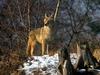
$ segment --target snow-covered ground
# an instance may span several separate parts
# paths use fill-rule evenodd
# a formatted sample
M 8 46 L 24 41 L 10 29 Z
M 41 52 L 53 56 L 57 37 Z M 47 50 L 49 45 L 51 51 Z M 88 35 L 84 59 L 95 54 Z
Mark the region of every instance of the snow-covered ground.
M 28 61 L 24 63 L 22 68 L 19 68 L 19 70 L 24 70 L 26 75 L 36 75 L 34 74 L 36 71 L 40 73 L 39 75 L 48 75 L 46 74 L 51 75 L 59 75 L 58 72 L 59 74 L 58 70 L 58 66 L 59 60 L 58 54 L 56 54 L 52 56 L 47 55 L 41 56 L 34 56 L 33 55 L 32 60 L 28 60 Z M 77 62 L 77 54 L 75 53 L 71 53 L 70 56 L 72 64 L 76 64 Z

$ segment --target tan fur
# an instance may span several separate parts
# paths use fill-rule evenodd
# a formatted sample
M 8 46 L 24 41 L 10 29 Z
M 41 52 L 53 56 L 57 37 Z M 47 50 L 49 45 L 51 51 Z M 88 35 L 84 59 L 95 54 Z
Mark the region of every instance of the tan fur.
M 100 62 L 100 49 L 94 49 L 93 56 L 98 60 L 96 61 Z
M 27 50 L 26 51 L 27 55 L 33 56 L 31 55 L 33 55 L 36 42 L 40 43 L 42 47 L 42 55 L 44 55 L 45 48 L 46 40 L 47 40 L 51 37 L 50 36 L 51 31 L 49 26 L 45 26 L 45 25 L 43 27 L 35 29 L 29 32 L 28 41 Z M 47 24 L 50 19 L 51 21 L 51 16 L 49 17 L 48 18 L 45 14 L 44 23 L 44 24 Z

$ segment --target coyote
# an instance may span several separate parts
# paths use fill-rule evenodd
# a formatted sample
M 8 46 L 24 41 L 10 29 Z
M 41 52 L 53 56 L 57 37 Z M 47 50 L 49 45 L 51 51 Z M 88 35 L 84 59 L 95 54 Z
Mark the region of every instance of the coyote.
M 27 50 L 26 51 L 27 55 L 32 56 L 33 54 L 36 42 L 40 43 L 42 47 L 42 55 L 44 55 L 45 48 L 46 42 L 46 40 L 50 39 L 51 30 L 49 26 L 47 26 L 48 22 L 52 19 L 52 15 L 48 17 L 48 16 L 45 15 L 44 20 L 44 26 L 40 28 L 34 29 L 33 30 L 29 32 L 28 41 Z

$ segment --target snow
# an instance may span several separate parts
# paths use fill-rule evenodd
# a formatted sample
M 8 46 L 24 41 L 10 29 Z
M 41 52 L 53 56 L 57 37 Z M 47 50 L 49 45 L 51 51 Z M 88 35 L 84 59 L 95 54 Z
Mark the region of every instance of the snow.
M 18 69 L 20 70 L 24 70 L 26 75 L 35 75 L 34 72 L 37 71 L 41 73 L 41 75 L 48 75 L 46 74 L 53 75 L 59 75 L 58 72 L 59 74 L 58 70 L 59 60 L 58 54 L 56 54 L 52 56 L 47 55 L 41 56 L 33 56 L 31 61 L 29 57 L 29 61 L 28 59 L 27 62 L 23 63 L 23 67 L 21 68 Z M 71 53 L 70 56 L 72 64 L 76 64 L 77 60 L 77 54 L 75 53 Z

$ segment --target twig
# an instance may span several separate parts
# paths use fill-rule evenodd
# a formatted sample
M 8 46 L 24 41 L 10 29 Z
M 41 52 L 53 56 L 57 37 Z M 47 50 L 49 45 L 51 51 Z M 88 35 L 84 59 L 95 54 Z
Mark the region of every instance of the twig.
M 22 16 L 19 4 L 18 0 L 17 0 L 18 8 L 18 9 L 20 16 L 22 23 L 21 24 L 25 26 Z
M 28 23 L 29 27 L 28 31 L 30 31 L 30 25 L 31 27 L 30 22 L 30 17 L 29 12 L 30 14 L 30 7 L 28 3 Z
M 56 18 L 59 6 L 60 6 L 60 0 L 58 0 L 57 7 L 56 5 L 56 10 L 54 16 L 54 20 L 55 22 Z

